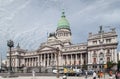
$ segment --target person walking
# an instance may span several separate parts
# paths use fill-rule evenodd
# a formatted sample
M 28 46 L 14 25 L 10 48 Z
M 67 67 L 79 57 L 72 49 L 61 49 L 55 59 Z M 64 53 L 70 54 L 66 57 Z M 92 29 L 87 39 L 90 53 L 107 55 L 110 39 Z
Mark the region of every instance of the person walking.
M 33 79 L 35 79 L 35 70 L 33 68 L 32 73 Z
M 120 79 L 120 71 L 117 71 L 116 74 L 116 79 Z
M 85 74 L 85 78 L 87 79 L 88 74 L 86 70 Z
M 100 79 L 100 72 L 98 70 L 98 78 Z
M 96 79 L 96 75 L 97 77 L 95 70 L 93 74 L 93 79 Z

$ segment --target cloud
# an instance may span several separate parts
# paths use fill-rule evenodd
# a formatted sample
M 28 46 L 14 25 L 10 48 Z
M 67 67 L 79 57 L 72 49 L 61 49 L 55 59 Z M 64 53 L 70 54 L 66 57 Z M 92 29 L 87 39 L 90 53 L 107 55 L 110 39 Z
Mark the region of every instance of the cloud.
M 47 32 L 53 32 L 55 31 L 57 27 L 57 23 L 61 16 L 61 12 L 63 8 L 65 9 L 65 13 L 66 17 L 70 23 L 71 26 L 73 43 L 78 43 L 85 42 L 87 41 L 88 33 L 90 32 L 97 33 L 98 30 L 100 25 L 107 26 L 113 26 L 117 28 L 118 28 L 120 19 L 119 15 L 120 13 L 120 9 L 119 11 L 120 4 L 119 6 L 120 1 L 118 0 L 108 0 L 110 1 L 104 0 L 74 0 L 76 1 L 70 0 L 18 0 L 0 0 L 0 10 L 0 32 L 1 34 L 0 39 L 1 37 L 0 45 L 2 45 L 1 50 L 4 49 L 2 52 L 4 54 L 7 48 L 6 43 L 6 40 L 7 40 L 11 38 L 14 40 L 16 46 L 18 42 L 20 43 L 21 47 L 30 50 L 34 50 L 39 47 L 40 43 L 46 41 L 47 36 Z M 119 30 L 118 33 L 119 34 L 120 34 Z M 7 39 L 5 40 L 2 39 Z

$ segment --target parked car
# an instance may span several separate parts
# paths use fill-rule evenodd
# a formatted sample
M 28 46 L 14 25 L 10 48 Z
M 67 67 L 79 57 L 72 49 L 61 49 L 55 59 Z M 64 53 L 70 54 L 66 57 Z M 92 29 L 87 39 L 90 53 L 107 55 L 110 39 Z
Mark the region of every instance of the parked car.
M 88 75 L 92 75 L 94 71 L 95 70 L 88 70 Z
M 76 76 L 82 75 L 82 70 L 80 69 L 73 69 L 74 72 Z
M 62 74 L 64 73 L 64 69 L 59 69 L 59 73 Z M 57 73 L 57 69 L 54 69 L 53 72 L 54 73 L 56 74 Z

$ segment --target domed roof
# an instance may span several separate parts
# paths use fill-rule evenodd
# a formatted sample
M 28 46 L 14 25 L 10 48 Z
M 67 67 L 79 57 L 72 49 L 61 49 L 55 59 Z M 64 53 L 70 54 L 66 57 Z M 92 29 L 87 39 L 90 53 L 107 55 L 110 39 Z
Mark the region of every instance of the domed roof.
M 62 14 L 61 18 L 58 22 L 58 25 L 57 29 L 61 29 L 65 28 L 66 29 L 70 29 L 70 25 L 68 21 L 65 17 L 65 12 L 62 12 Z

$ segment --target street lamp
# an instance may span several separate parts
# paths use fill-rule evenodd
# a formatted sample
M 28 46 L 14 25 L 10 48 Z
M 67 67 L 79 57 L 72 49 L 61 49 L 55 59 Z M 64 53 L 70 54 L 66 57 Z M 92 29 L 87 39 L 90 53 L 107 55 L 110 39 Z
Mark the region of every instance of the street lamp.
M 14 42 L 12 40 L 8 40 L 7 42 L 7 46 L 8 46 L 10 51 L 9 52 L 9 74 L 10 76 L 12 72 L 11 59 L 11 48 L 14 47 Z

